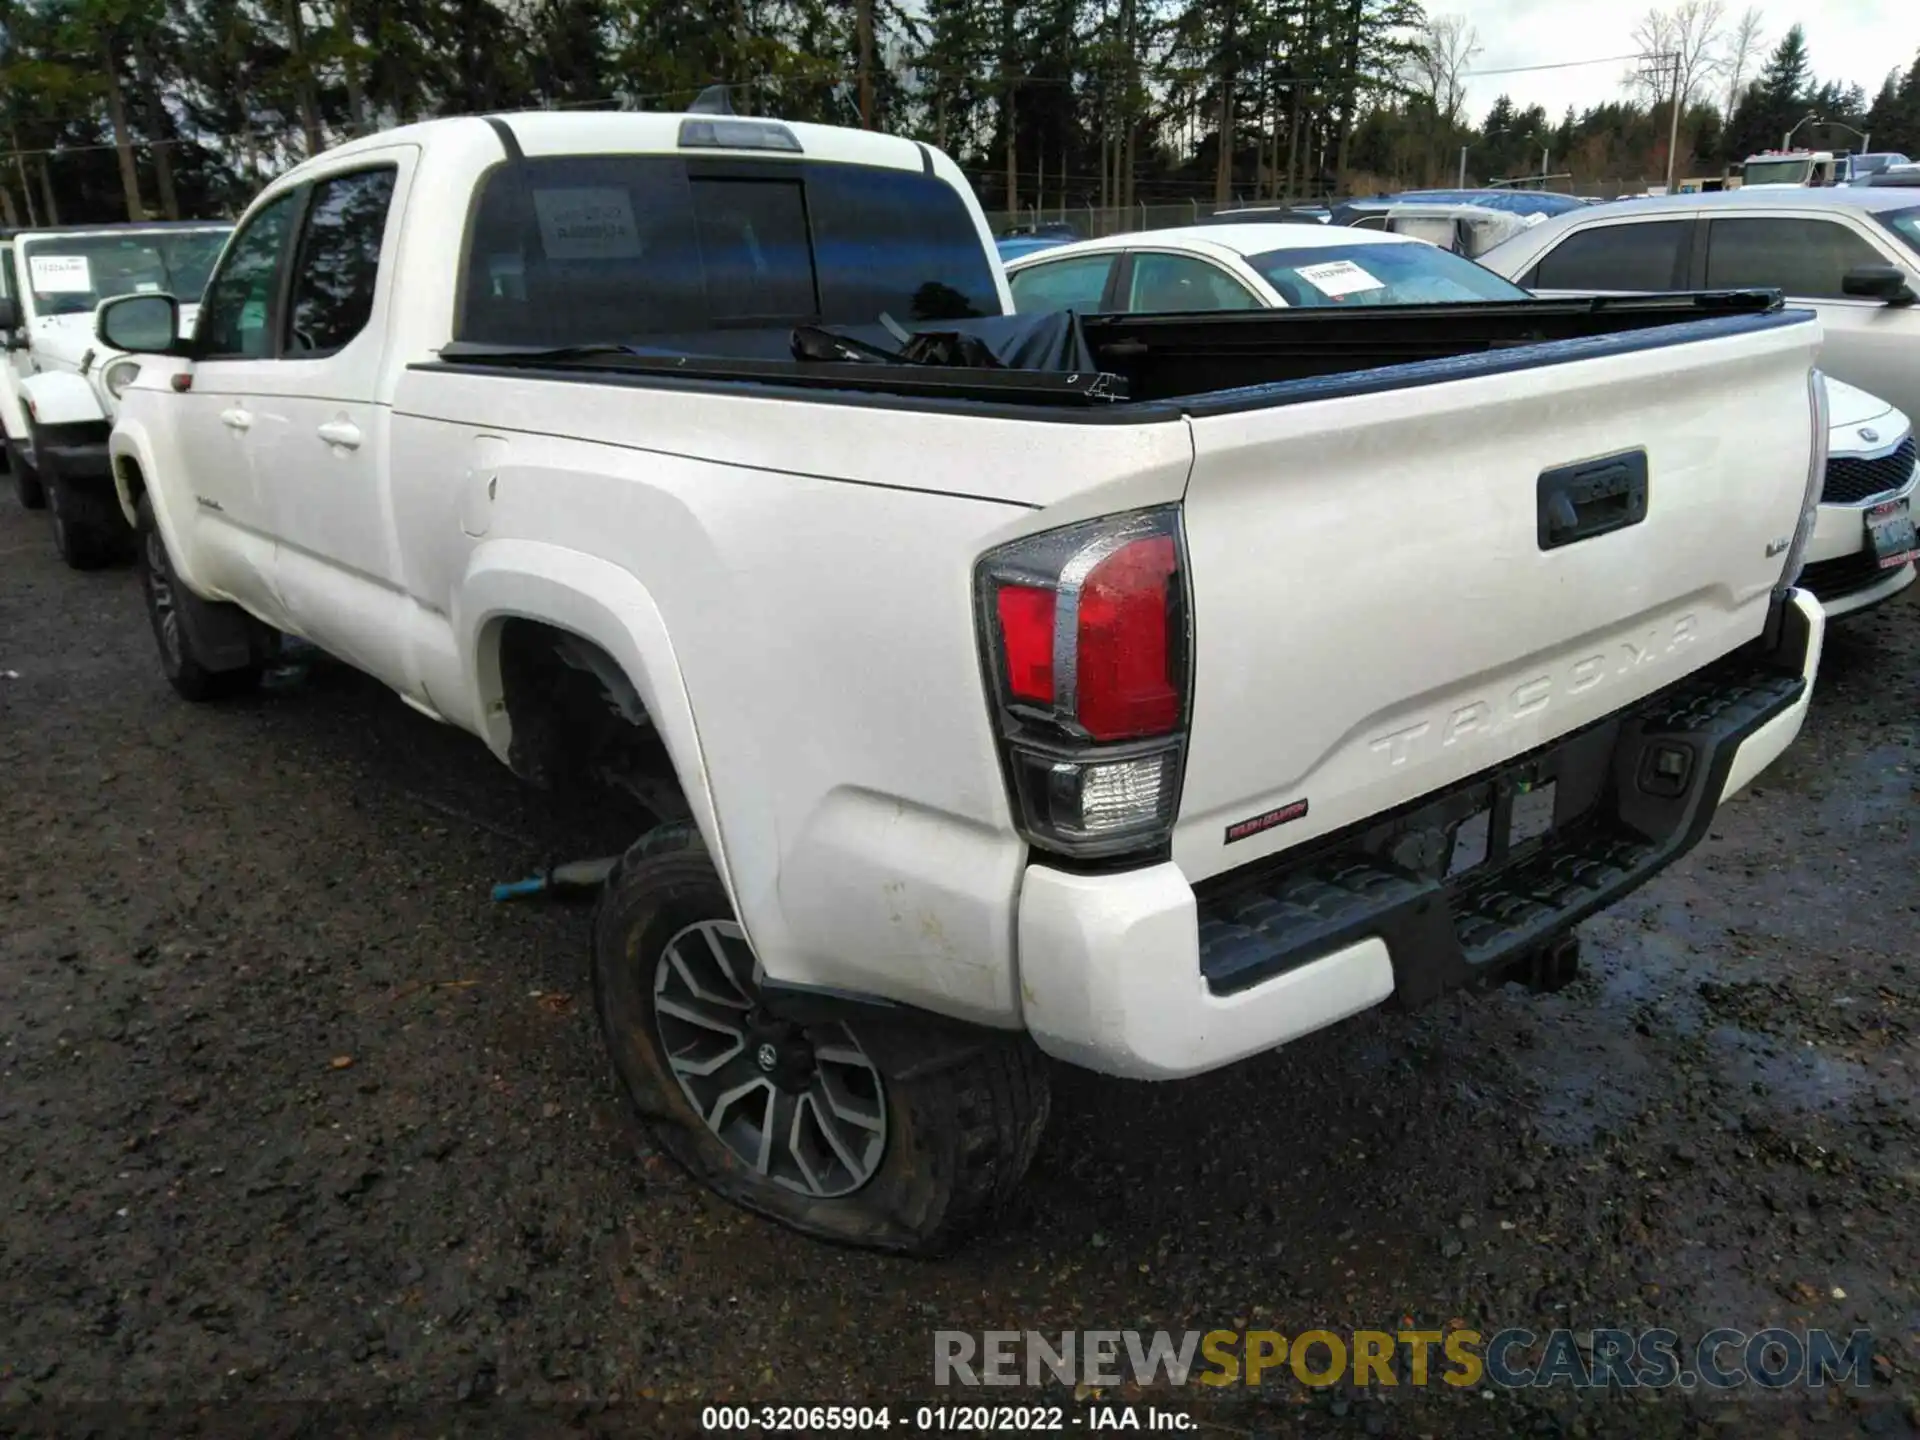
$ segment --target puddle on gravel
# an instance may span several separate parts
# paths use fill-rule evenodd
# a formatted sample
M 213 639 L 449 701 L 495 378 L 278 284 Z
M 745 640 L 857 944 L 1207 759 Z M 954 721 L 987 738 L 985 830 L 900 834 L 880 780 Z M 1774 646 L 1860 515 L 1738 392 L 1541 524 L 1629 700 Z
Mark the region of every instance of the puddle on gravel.
M 1796 1114 L 1829 1114 L 1849 1108 L 1869 1083 L 1868 1071 L 1858 1063 L 1833 1058 L 1814 1046 L 1790 1044 L 1734 1025 L 1716 1026 L 1708 1035 L 1716 1071 L 1734 1096 L 1757 1098 L 1767 1109 Z

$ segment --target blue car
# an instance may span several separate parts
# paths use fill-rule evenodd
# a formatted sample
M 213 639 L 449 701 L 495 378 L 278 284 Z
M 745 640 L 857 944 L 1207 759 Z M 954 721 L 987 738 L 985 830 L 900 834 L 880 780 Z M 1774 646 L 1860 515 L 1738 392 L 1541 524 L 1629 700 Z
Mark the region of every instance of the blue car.
M 1001 261 L 1005 263 L 1026 255 L 1071 242 L 1074 237 L 1049 235 L 1017 235 L 998 238 L 995 242 Z

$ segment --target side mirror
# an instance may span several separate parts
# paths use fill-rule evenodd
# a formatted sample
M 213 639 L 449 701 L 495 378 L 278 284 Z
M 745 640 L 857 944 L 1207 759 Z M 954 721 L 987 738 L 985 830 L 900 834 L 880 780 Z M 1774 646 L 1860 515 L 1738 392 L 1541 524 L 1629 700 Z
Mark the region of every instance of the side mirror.
M 165 354 L 178 352 L 179 303 L 173 296 L 161 294 L 136 294 L 103 301 L 96 313 L 96 335 L 102 343 L 117 350 L 132 353 Z
M 1856 266 L 1845 273 L 1842 284 L 1843 294 L 1850 296 L 1878 299 L 1890 305 L 1906 305 L 1914 303 L 1916 296 L 1908 282 L 1905 272 L 1895 265 L 1884 265 Z

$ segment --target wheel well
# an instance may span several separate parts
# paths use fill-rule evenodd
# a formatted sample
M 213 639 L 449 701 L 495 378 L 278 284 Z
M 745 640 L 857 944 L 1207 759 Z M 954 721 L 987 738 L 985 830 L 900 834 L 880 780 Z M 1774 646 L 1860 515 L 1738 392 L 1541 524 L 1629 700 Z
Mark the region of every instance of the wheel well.
M 685 819 L 690 813 L 665 745 L 654 726 L 636 686 L 619 663 L 602 647 L 570 631 L 517 616 L 501 623 L 498 654 L 501 695 L 512 731 L 507 762 L 517 775 L 545 789 L 571 790 L 613 787 L 633 796 L 662 820 Z
M 112 463 L 117 487 L 121 497 L 121 505 L 129 524 L 136 523 L 139 504 L 145 493 L 146 485 L 143 472 L 137 460 L 128 456 L 115 456 Z

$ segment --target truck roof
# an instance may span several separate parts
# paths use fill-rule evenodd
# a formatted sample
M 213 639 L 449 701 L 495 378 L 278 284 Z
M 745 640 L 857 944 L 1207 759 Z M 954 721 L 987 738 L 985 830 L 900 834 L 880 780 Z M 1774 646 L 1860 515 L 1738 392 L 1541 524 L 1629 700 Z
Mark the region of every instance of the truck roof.
M 687 119 L 778 123 L 799 142 L 802 158 L 900 169 L 933 170 L 933 152 L 917 142 L 876 132 L 784 120 L 766 116 L 713 116 L 668 112 L 585 111 L 528 111 L 428 120 L 348 141 L 298 165 L 283 178 L 293 178 L 352 154 L 408 144 L 439 149 L 469 148 L 496 159 L 503 144 L 497 126 L 504 125 L 528 158 L 557 155 L 719 153 L 767 156 L 768 152 L 747 147 L 702 147 L 698 152 L 682 151 L 680 129 Z
M 223 219 L 168 220 L 86 223 L 20 227 L 0 231 L 0 240 L 7 241 L 55 236 L 68 236 L 133 233 L 155 231 L 185 231 L 233 227 L 235 221 Z

